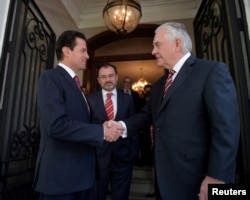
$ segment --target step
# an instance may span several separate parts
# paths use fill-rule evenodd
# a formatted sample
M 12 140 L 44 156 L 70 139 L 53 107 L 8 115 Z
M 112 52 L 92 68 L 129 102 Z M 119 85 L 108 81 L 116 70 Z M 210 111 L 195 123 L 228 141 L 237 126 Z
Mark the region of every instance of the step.
M 153 197 L 145 197 L 145 195 L 149 192 L 147 191 L 145 192 L 130 192 L 129 200 L 154 200 L 157 198 Z
M 135 180 L 137 181 L 132 180 L 130 188 L 131 193 L 132 192 L 140 192 L 145 194 L 151 191 L 152 187 L 153 187 L 152 182 L 153 181 L 147 180 L 149 181 L 141 180 Z
M 130 191 L 133 192 L 137 193 L 137 192 L 146 194 L 151 191 L 152 187 L 153 187 L 152 182 L 152 171 L 151 167 L 134 167 L 133 170 L 133 175 L 132 177 Z
M 130 192 L 129 199 L 130 200 L 154 200 L 157 198 L 153 197 L 146 197 L 144 196 L 148 193 L 140 192 Z M 106 200 L 110 200 L 110 195 L 109 197 L 108 195 Z
M 133 169 L 133 173 L 131 182 L 130 191 L 129 200 L 153 200 L 156 198 L 154 197 L 150 198 L 144 196 L 150 192 L 153 186 L 152 183 L 152 168 L 148 166 L 140 167 L 134 166 Z M 109 197 L 108 195 L 107 200 L 110 200 L 110 196 Z
M 147 166 L 148 167 L 140 167 L 134 166 L 133 169 L 133 178 L 138 178 L 151 179 L 152 173 L 152 168 Z

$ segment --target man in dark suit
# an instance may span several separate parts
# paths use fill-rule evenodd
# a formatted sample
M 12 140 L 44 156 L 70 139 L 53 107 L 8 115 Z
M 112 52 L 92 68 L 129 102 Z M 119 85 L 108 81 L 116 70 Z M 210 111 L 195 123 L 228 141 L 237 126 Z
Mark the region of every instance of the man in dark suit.
M 58 39 L 56 45 L 56 53 L 59 63 L 55 69 L 47 70 L 39 77 L 37 96 L 37 102 L 40 118 L 41 136 L 39 153 L 38 153 L 34 185 L 34 190 L 40 193 L 40 200 L 88 200 L 92 198 L 92 188 L 94 184 L 96 173 L 96 154 L 95 152 L 96 146 L 101 146 L 104 139 L 111 141 L 118 139 L 120 132 L 117 128 L 108 129 L 105 124 L 91 124 L 89 107 L 85 97 L 80 89 L 80 85 L 73 81 L 78 71 L 86 68 L 86 63 L 89 57 L 87 52 L 86 39 L 83 33 L 75 31 L 64 31 Z
M 151 147 L 150 142 L 151 142 L 150 138 L 150 134 L 144 133 L 147 132 L 150 128 L 150 126 L 146 126 L 141 130 L 139 132 L 139 152 L 137 157 L 135 161 L 135 165 L 141 167 L 147 165 L 149 165 L 150 156 L 149 155 L 151 151 Z M 136 109 L 136 113 L 140 112 L 144 105 L 145 105 L 145 102 L 144 98 L 140 97 L 139 93 L 133 90 L 132 87 L 133 82 L 131 77 L 127 76 L 126 75 L 123 79 L 123 87 L 121 91 L 122 91 L 127 94 L 132 96 Z
M 141 110 L 144 104 L 144 102 L 140 97 L 138 93 L 139 92 L 137 92 L 133 90 L 132 89 L 132 78 L 131 78 L 127 76 L 123 78 L 123 86 L 122 91 L 127 94 L 132 96 L 132 97 L 134 101 L 136 112 L 142 111 Z
M 128 200 L 132 174 L 133 162 L 138 153 L 138 136 L 137 134 L 129 138 L 120 138 L 114 143 L 104 142 L 102 147 L 97 148 L 98 163 L 100 175 L 100 179 L 96 186 L 97 195 L 96 200 L 106 200 L 108 185 L 110 183 L 111 195 L 111 200 Z M 99 123 L 101 124 L 108 120 L 123 120 L 135 114 L 135 110 L 133 98 L 116 89 L 118 78 L 117 70 L 115 66 L 109 63 L 104 64 L 99 66 L 97 72 L 97 80 L 102 89 L 87 96 L 91 111 L 93 123 Z M 106 102 L 109 94 L 111 94 L 112 104 L 111 108 L 106 111 Z M 112 113 L 111 117 L 109 113 L 111 109 Z
M 238 108 L 236 90 L 228 68 L 224 63 L 195 58 L 191 55 L 192 43 L 184 25 L 179 23 L 168 22 L 157 28 L 153 42 L 154 47 L 152 53 L 156 58 L 158 66 L 162 66 L 167 70 L 167 74 L 158 80 L 153 86 L 151 95 L 141 113 L 128 120 L 124 120 L 129 135 L 142 127 L 147 123 L 150 124 L 152 118 L 153 129 L 154 153 L 157 188 L 158 189 L 157 200 L 193 200 L 198 199 L 203 200 L 207 199 L 208 184 L 213 183 L 231 183 L 234 181 L 235 165 L 236 156 L 240 131 Z M 168 74 L 173 74 L 172 79 L 168 78 Z M 166 93 L 164 96 L 164 89 Z

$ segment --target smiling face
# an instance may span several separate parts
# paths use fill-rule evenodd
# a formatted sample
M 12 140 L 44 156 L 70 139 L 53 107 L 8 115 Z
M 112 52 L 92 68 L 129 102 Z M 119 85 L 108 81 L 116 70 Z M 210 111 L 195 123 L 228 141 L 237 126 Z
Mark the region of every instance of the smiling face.
M 111 91 L 116 87 L 118 79 L 118 76 L 113 67 L 109 66 L 105 66 L 101 68 L 100 69 L 98 73 L 98 78 L 97 78 L 99 85 L 100 83 L 101 88 L 107 91 Z
M 73 49 L 69 49 L 71 48 L 65 46 L 62 50 L 64 55 L 64 57 L 63 62 L 68 66 L 76 73 L 80 70 L 86 69 L 86 65 L 87 61 L 89 58 L 89 56 L 87 52 L 87 46 L 86 41 L 80 38 L 76 38 L 75 41 L 75 45 Z
M 181 52 L 181 42 L 179 39 L 175 39 L 172 41 L 168 39 L 167 35 L 165 30 L 161 29 L 162 30 L 157 31 L 155 35 L 153 43 L 153 48 L 152 53 L 156 58 L 158 67 L 159 66 L 161 66 L 165 68 L 166 69 L 172 69 L 174 65 L 178 62 L 179 58 L 184 55 Z

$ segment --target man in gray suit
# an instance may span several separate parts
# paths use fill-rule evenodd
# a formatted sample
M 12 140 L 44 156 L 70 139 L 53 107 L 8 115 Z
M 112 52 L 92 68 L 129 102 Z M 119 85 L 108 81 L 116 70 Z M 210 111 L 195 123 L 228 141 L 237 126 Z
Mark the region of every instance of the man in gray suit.
M 154 47 L 152 53 L 156 58 L 158 66 L 162 66 L 167 71 L 166 76 L 161 77 L 153 86 L 151 95 L 145 106 L 141 112 L 128 120 L 124 120 L 128 135 L 143 127 L 147 123 L 153 125 L 155 169 L 157 186 L 157 200 L 193 200 L 198 199 L 203 200 L 207 199 L 208 184 L 213 183 L 231 183 L 234 181 L 235 165 L 236 156 L 240 131 L 238 107 L 235 87 L 227 66 L 221 62 L 210 61 L 194 57 L 191 53 L 192 45 L 190 37 L 183 24 L 170 22 L 162 25 L 156 29 L 153 43 Z M 168 75 L 172 73 L 172 78 Z

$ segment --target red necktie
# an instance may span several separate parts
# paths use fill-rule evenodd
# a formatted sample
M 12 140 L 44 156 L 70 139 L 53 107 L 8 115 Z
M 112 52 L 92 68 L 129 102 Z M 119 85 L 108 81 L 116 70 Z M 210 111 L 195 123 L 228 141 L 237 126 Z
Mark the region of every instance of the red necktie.
M 78 88 L 81 92 L 84 98 L 86 105 L 88 109 L 88 111 L 90 111 L 89 106 L 87 102 L 86 98 L 83 92 L 82 91 L 79 78 L 77 77 L 79 76 L 76 76 L 73 78 Z
M 81 90 L 80 80 L 79 80 L 78 76 L 76 76 L 73 78 L 76 83 L 79 90 Z
M 107 96 L 105 104 L 105 109 L 109 120 L 115 119 L 114 118 L 114 114 L 113 105 L 112 98 L 111 100 L 112 93 L 107 93 Z
M 175 71 L 173 70 L 169 70 L 169 72 L 165 85 L 163 97 L 165 97 L 165 96 L 167 93 L 169 87 L 171 86 L 172 82 L 172 76 L 174 75 Z

